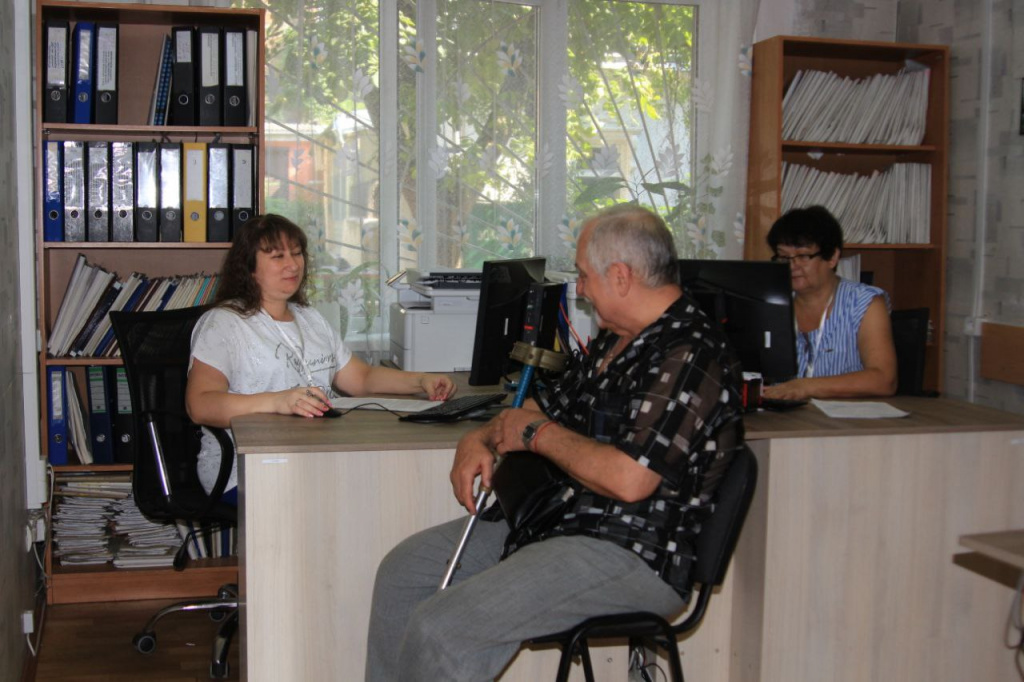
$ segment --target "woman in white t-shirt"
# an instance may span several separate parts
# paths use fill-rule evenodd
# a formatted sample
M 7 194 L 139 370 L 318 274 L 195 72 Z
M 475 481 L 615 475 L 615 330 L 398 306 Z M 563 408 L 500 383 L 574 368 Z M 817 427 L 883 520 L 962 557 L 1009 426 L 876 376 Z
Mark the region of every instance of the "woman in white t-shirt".
M 403 394 L 425 393 L 431 400 L 445 400 L 456 392 L 452 380 L 445 375 L 408 372 L 370 365 L 352 354 L 338 334 L 315 309 L 308 307 L 305 291 L 307 252 L 307 240 L 304 231 L 286 218 L 269 214 L 251 219 L 239 230 L 225 259 L 213 308 L 202 316 L 193 331 L 192 354 L 186 397 L 188 413 L 197 424 L 228 428 L 233 417 L 253 413 L 291 414 L 309 418 L 323 417 L 329 408 L 332 389 L 351 395 L 382 393 Z M 205 431 L 198 466 L 199 478 L 208 490 L 213 487 L 220 465 L 220 449 L 215 439 Z M 227 485 L 229 502 L 236 496 L 237 473 L 235 468 Z

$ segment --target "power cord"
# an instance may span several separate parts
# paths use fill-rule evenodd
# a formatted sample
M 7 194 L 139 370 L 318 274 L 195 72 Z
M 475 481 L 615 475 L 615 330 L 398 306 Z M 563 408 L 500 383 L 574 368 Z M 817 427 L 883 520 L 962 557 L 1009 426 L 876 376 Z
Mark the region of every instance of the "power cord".
M 1024 593 L 1024 570 L 1019 577 L 1014 595 L 1011 604 L 1006 630 L 1005 643 L 1008 648 L 1015 650 L 1014 662 L 1019 675 L 1024 681 L 1024 615 L 1022 615 L 1022 593 Z
M 25 633 L 26 643 L 32 656 L 37 658 L 47 611 L 45 593 L 49 591 L 50 577 L 46 570 L 44 561 L 39 552 L 40 543 L 45 548 L 46 540 L 50 535 L 52 516 L 53 493 L 55 485 L 55 474 L 52 466 L 47 462 L 46 471 L 48 479 L 49 491 L 45 508 L 37 514 L 31 514 L 28 520 L 34 540 L 39 520 L 44 523 L 44 542 L 33 542 L 31 550 L 34 558 L 40 569 L 40 583 L 34 594 L 34 601 L 41 601 L 40 616 L 33 633 Z M 43 599 L 39 600 L 40 592 L 43 592 Z M 33 643 L 32 634 L 36 636 Z

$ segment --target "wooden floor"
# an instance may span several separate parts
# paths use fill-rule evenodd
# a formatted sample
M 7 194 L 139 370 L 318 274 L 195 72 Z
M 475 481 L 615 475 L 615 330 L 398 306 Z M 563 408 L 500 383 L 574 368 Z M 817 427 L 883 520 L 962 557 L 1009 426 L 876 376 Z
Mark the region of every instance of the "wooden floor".
M 155 681 L 172 682 L 209 680 L 209 664 L 213 639 L 219 625 L 202 613 L 176 613 L 163 618 L 156 627 L 158 642 L 155 652 L 147 655 L 137 652 L 132 644 L 132 638 L 152 615 L 163 606 L 174 602 L 162 600 L 49 606 L 45 616 L 43 636 L 35 677 L 38 682 L 63 681 L 115 682 Z M 237 636 L 229 649 L 230 680 L 239 680 L 239 661 Z

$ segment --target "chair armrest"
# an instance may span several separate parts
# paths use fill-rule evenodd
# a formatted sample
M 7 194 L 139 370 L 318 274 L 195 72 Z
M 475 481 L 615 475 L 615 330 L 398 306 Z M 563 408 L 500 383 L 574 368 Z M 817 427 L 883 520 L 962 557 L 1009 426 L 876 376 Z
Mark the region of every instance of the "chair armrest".
M 206 426 L 205 428 L 216 438 L 221 449 L 221 460 L 217 478 L 209 494 L 210 501 L 204 513 L 211 511 L 214 506 L 219 503 L 223 495 L 231 473 L 235 459 L 235 451 L 234 444 L 226 429 Z

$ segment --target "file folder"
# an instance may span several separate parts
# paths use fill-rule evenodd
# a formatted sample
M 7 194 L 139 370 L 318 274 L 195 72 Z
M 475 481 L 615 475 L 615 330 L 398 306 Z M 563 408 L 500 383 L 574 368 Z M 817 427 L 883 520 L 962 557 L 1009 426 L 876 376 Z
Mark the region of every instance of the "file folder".
M 89 141 L 87 145 L 87 195 L 86 199 L 87 215 L 87 240 L 91 242 L 110 242 L 110 143 L 106 141 Z
M 172 29 L 173 49 L 170 114 L 170 125 L 196 125 L 197 118 L 196 97 L 196 52 L 194 42 L 194 30 L 190 27 L 176 27 Z
M 140 242 L 158 242 L 159 208 L 159 154 L 157 142 L 139 142 L 136 147 L 135 164 L 135 195 L 136 239 Z
M 223 105 L 223 126 L 245 126 L 247 122 L 248 99 L 246 93 L 246 33 L 245 29 L 225 28 L 223 35 L 223 93 L 222 97 Z
M 110 404 L 112 415 L 113 449 L 113 455 L 115 463 L 121 463 L 130 464 L 134 462 L 135 437 L 132 406 L 126 373 L 124 367 L 108 367 L 111 395 Z
M 94 77 L 95 82 L 94 123 L 113 125 L 118 123 L 119 28 L 116 24 L 98 23 L 96 27 L 96 65 Z
M 64 366 L 49 366 L 47 370 L 47 417 L 48 439 L 48 460 L 51 465 L 66 465 L 68 461 L 68 428 L 66 416 L 65 370 Z
M 111 240 L 115 242 L 131 242 L 135 239 L 134 220 L 135 193 L 134 188 L 134 151 L 135 143 L 128 141 L 116 141 L 111 143 Z
M 51 123 L 66 123 L 68 119 L 68 99 L 69 65 L 68 56 L 69 24 L 65 21 L 48 21 L 45 25 L 46 55 L 45 90 L 43 110 L 43 121 Z
M 183 146 L 183 185 L 184 193 L 183 200 L 184 242 L 207 242 L 207 144 L 202 142 L 185 142 Z
M 221 32 L 219 27 L 199 27 L 198 32 L 199 54 L 199 80 L 198 121 L 200 126 L 222 126 L 221 75 L 221 66 L 220 62 L 221 48 Z
M 210 143 L 208 147 L 208 155 L 207 174 L 208 178 L 207 201 L 207 239 L 211 242 L 231 242 L 231 215 L 229 199 L 230 181 L 230 145 Z
M 168 121 L 169 104 L 171 97 L 172 61 L 172 41 L 170 36 L 164 35 L 161 53 L 161 58 L 159 63 L 151 106 L 149 121 L 151 125 L 159 126 L 166 125 Z
M 48 140 L 45 144 L 43 150 L 43 186 L 44 241 L 51 242 L 64 241 L 63 171 L 63 148 L 60 141 Z
M 258 84 L 257 73 L 258 35 L 256 30 L 249 28 L 246 32 L 246 90 L 247 102 L 246 125 L 252 127 L 256 125 Z M 262 72 L 258 75 L 262 78 Z
M 159 148 L 159 229 L 160 241 L 167 242 L 182 242 L 182 215 L 182 149 L 180 143 L 160 143 Z
M 64 187 L 64 240 L 68 242 L 80 242 L 86 240 L 86 225 L 85 212 L 86 208 L 85 165 L 85 149 L 83 141 L 62 141 L 63 147 L 64 175 L 63 179 Z
M 73 33 L 73 57 L 72 61 L 73 79 L 73 89 L 70 122 L 78 124 L 87 124 L 93 122 L 93 104 L 92 100 L 95 36 L 95 26 L 93 22 L 83 21 L 77 21 Z
M 87 386 L 89 417 L 92 451 L 94 464 L 114 463 L 112 419 L 109 402 L 110 392 L 108 385 L 108 374 L 105 367 L 99 366 L 88 366 L 87 371 Z
M 255 188 L 254 147 L 250 145 L 233 145 L 231 162 L 232 188 L 231 196 L 232 214 L 232 234 L 236 234 L 244 223 L 254 216 L 255 208 Z

